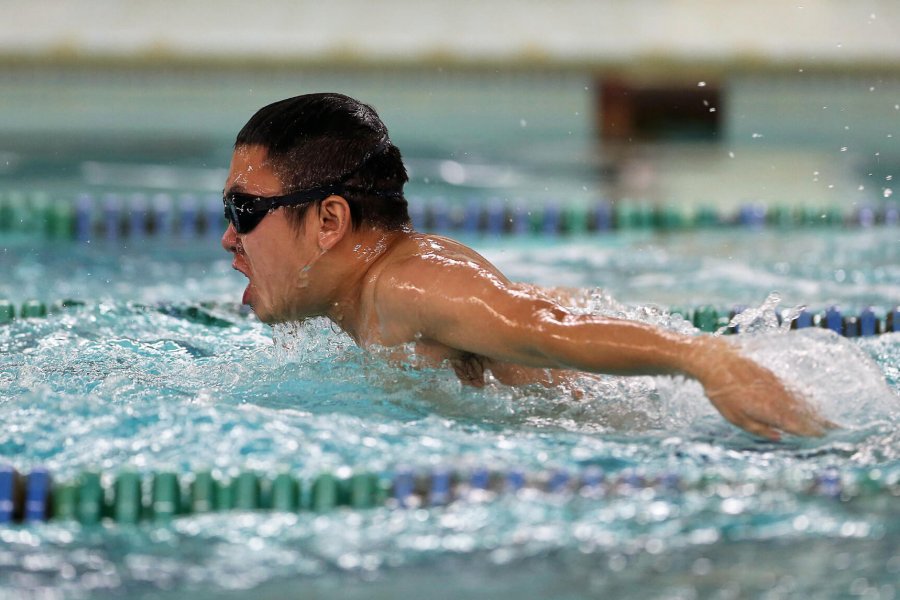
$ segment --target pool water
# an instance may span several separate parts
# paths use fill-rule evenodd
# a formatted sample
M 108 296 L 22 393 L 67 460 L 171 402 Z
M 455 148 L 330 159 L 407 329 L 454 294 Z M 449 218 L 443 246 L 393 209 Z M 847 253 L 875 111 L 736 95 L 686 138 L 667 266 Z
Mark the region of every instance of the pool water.
M 897 598 L 900 590 L 900 333 L 848 340 L 820 329 L 786 332 L 761 320 L 755 331 L 728 339 L 808 393 L 825 414 L 845 427 L 822 438 L 762 442 L 730 426 L 710 407 L 697 383 L 679 378 L 585 378 L 579 386 L 585 397 L 539 388 L 462 388 L 451 371 L 396 368 L 355 348 L 348 338 L 319 320 L 271 329 L 235 307 L 244 281 L 215 242 L 50 243 L 11 237 L 0 244 L 0 296 L 14 301 L 77 298 L 85 304 L 0 327 L 0 459 L 24 472 L 41 464 L 62 480 L 92 468 L 111 476 L 122 470 L 193 472 L 209 468 L 224 476 L 249 469 L 269 475 L 288 470 L 306 482 L 323 472 L 451 469 L 464 474 L 481 467 L 532 473 L 600 467 L 610 480 L 636 474 L 649 480 L 675 475 L 682 484 L 670 488 L 639 486 L 597 496 L 531 491 L 492 498 L 464 497 L 444 507 L 345 509 L 324 513 L 233 512 L 179 517 L 169 524 L 83 526 L 67 522 L 0 528 L 0 598 L 342 597 L 392 598 L 424 594 L 434 598 L 739 598 L 744 597 Z M 661 309 L 702 303 L 760 305 L 776 290 L 783 306 L 893 307 L 900 295 L 896 228 L 796 233 L 738 230 L 666 234 L 620 232 L 570 240 L 473 238 L 467 240 L 514 279 L 574 288 L 579 310 L 627 316 L 696 334 L 689 324 Z M 175 309 L 212 301 L 215 325 L 199 323 Z M 810 493 L 825 473 L 841 485 L 836 494 Z M 860 492 L 859 481 L 875 482 L 868 494 Z

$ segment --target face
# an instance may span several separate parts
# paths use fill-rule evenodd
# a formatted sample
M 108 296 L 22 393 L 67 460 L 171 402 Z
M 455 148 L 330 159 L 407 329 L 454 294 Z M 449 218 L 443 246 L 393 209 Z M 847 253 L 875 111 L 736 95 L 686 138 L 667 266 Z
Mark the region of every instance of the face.
M 232 266 L 250 279 L 243 296 L 243 303 L 251 305 L 261 321 L 270 323 L 303 318 L 309 280 L 307 270 L 320 254 L 313 237 L 298 232 L 288 221 L 283 209 L 277 209 L 267 215 L 250 233 L 238 234 L 230 223 L 222 238 L 222 246 L 234 255 Z M 224 190 L 251 194 L 267 197 L 283 194 L 282 183 L 267 161 L 265 148 L 256 146 L 236 148 Z

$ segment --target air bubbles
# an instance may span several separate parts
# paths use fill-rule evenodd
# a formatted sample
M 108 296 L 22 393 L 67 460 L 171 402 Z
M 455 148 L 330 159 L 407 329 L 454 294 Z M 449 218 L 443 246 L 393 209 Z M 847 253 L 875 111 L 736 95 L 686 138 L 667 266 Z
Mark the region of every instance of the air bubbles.
M 699 81 L 698 83 L 698 87 L 706 87 L 706 85 L 707 85 L 705 81 Z
M 751 138 L 755 139 L 759 139 L 764 137 L 765 136 L 761 133 L 756 132 L 752 133 Z
M 527 123 L 528 124 L 526 119 L 522 118 L 519 123 L 521 128 L 523 128 L 527 127 Z
M 847 152 L 848 148 L 847 146 L 842 146 L 840 149 L 841 152 Z
M 885 198 L 891 198 L 893 193 L 891 188 L 885 188 L 883 192 L 883 197 Z

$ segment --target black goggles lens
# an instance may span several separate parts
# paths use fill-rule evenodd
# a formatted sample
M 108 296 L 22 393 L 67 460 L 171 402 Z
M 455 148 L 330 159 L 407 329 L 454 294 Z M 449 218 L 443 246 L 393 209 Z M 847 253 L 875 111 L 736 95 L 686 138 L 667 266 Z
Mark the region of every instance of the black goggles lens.
M 256 196 L 251 194 L 233 193 L 223 195 L 224 211 L 225 218 L 231 223 L 239 234 L 246 234 L 253 230 L 263 219 L 270 212 L 280 207 L 291 206 L 297 206 L 325 199 L 330 195 L 344 193 L 341 185 L 330 185 L 304 190 L 300 190 L 283 196 L 265 197 Z

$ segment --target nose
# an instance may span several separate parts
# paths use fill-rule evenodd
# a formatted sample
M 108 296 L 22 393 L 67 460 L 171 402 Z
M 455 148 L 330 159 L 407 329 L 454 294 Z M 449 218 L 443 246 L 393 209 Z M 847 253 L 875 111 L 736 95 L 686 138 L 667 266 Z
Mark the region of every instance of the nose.
M 236 253 L 238 241 L 237 234 L 233 224 L 229 223 L 221 239 L 221 246 L 227 251 L 231 253 Z

